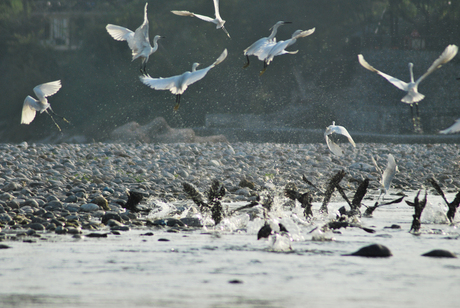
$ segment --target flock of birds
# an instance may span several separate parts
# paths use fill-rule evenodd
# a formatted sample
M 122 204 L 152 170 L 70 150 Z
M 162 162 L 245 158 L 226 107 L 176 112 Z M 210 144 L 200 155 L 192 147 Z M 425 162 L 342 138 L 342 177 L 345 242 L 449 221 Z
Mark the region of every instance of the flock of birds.
M 107 31 L 116 41 L 126 41 L 132 52 L 132 60 L 141 59 L 140 71 L 142 75 L 140 81 L 155 90 L 168 90 L 176 96 L 176 104 L 173 111 L 178 111 L 181 96 L 190 85 L 204 78 L 210 69 L 224 61 L 228 54 L 226 48 L 221 54 L 210 66 L 197 70 L 199 63 L 194 63 L 191 70 L 179 75 L 165 78 L 160 77 L 154 78 L 147 74 L 146 67 L 150 56 L 158 50 L 158 40 L 165 38 L 157 34 L 153 40 L 153 48 L 150 43 L 149 30 L 149 23 L 147 11 L 148 3 L 146 3 L 144 9 L 144 22 L 134 31 L 121 26 L 109 24 L 105 27 Z M 413 72 L 413 64 L 409 62 L 410 80 L 409 84 L 376 69 L 366 62 L 362 54 L 358 54 L 358 62 L 365 68 L 380 75 L 400 89 L 408 93 L 400 101 L 410 105 L 414 129 L 417 133 L 421 131 L 418 104 L 425 96 L 418 92 L 418 85 L 430 74 L 454 58 L 458 51 L 458 47 L 450 44 L 444 51 L 439 58 L 435 60 L 426 73 L 414 81 Z M 287 48 L 295 43 L 297 39 L 311 35 L 315 32 L 315 28 L 307 30 L 295 30 L 290 39 L 277 41 L 275 37 L 280 26 L 291 23 L 286 21 L 279 21 L 270 28 L 271 34 L 258 40 L 244 50 L 243 54 L 248 62 L 242 67 L 246 68 L 250 63 L 249 56 L 256 56 L 263 64 L 263 68 L 260 73 L 261 76 L 276 56 L 287 54 L 295 54 L 299 51 L 288 51 Z M 34 91 L 38 99 L 27 96 L 23 105 L 21 124 L 30 124 L 35 117 L 37 111 L 41 113 L 45 112 L 49 114 L 60 132 L 60 127 L 53 118 L 51 114 L 55 115 L 46 97 L 54 95 L 62 86 L 59 80 L 35 86 Z M 221 18 L 219 7 L 219 0 L 213 0 L 215 12 L 215 18 L 210 17 L 183 10 L 181 11 L 175 10 L 171 11 L 174 15 L 194 17 L 215 24 L 217 29 L 222 29 L 229 38 L 231 38 L 224 25 L 226 21 Z M 325 135 L 328 136 L 334 132 L 347 136 L 352 144 L 355 145 L 348 133 L 339 126 L 333 125 L 327 128 Z M 445 134 L 460 131 L 460 118 L 453 126 L 439 132 Z M 329 147 L 334 154 L 340 155 L 341 149 L 327 137 L 326 139 Z M 413 112 L 414 104 L 416 109 L 416 116 Z M 65 118 L 61 117 L 67 122 Z

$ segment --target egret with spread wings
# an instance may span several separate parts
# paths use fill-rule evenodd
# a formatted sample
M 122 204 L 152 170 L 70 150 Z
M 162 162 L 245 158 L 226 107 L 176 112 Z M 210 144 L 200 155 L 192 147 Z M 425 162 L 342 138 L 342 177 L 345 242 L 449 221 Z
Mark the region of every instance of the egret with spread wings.
M 179 107 L 181 94 L 182 95 L 188 87 L 188 86 L 204 78 L 209 71 L 211 69 L 222 62 L 227 56 L 227 49 L 225 49 L 216 61 L 208 67 L 199 70 L 195 70 L 199 63 L 194 63 L 192 67 L 192 72 L 188 71 L 180 75 L 175 76 L 167 78 L 153 78 L 149 76 L 140 76 L 140 79 L 143 83 L 156 90 L 169 90 L 172 94 L 176 95 L 176 104 L 173 111 L 177 111 Z
M 358 55 L 359 63 L 365 68 L 383 77 L 395 86 L 400 89 L 408 93 L 401 99 L 401 101 L 410 105 L 415 132 L 421 132 L 419 111 L 418 110 L 418 104 L 424 97 L 424 95 L 418 92 L 418 86 L 425 78 L 443 65 L 451 60 L 457 54 L 458 48 L 456 45 L 448 45 L 438 59 L 436 59 L 426 72 L 415 81 L 414 82 L 413 69 L 413 63 L 409 63 L 410 82 L 407 83 L 380 71 L 371 66 L 364 58 L 362 54 Z M 414 103 L 416 107 L 416 119 L 413 114 L 413 107 Z
M 111 24 L 106 25 L 106 29 L 113 38 L 118 41 L 127 41 L 129 47 L 132 51 L 132 61 L 136 60 L 137 58 L 141 58 L 142 60 L 140 68 L 141 73 L 146 74 L 146 65 L 149 59 L 149 56 L 156 52 L 158 48 L 158 40 L 165 37 L 158 35 L 156 35 L 153 40 L 154 47 L 150 46 L 149 37 L 149 23 L 147 15 L 147 9 L 148 3 L 146 3 L 144 10 L 144 20 L 143 24 L 139 27 L 134 32 L 127 28 Z
M 51 96 L 58 92 L 61 87 L 61 80 L 46 83 L 36 86 L 33 90 L 38 99 L 38 100 L 28 95 L 25 100 L 24 100 L 21 119 L 21 124 L 30 124 L 34 119 L 38 110 L 41 113 L 45 112 L 48 113 L 56 126 L 61 132 L 61 129 L 54 119 L 51 113 L 52 113 L 60 117 L 65 121 L 69 123 L 66 119 L 56 114 L 52 109 L 47 99 L 47 97 Z M 51 112 L 50 114 L 48 110 Z
M 324 136 L 326 140 L 327 145 L 331 152 L 338 156 L 342 156 L 343 154 L 343 150 L 336 143 L 332 141 L 331 136 L 334 133 L 343 135 L 347 137 L 349 141 L 353 146 L 354 147 L 356 147 L 356 145 L 350 134 L 348 132 L 346 128 L 342 126 L 335 125 L 335 121 L 333 121 L 333 124 L 327 127 L 325 133 L 324 131 Z
M 276 43 L 276 38 L 275 38 L 278 28 L 282 25 L 288 24 L 292 22 L 278 21 L 273 27 L 268 30 L 272 30 L 270 36 L 261 38 L 255 42 L 250 46 L 244 50 L 244 54 L 247 59 L 247 63 L 242 67 L 244 68 L 248 67 L 250 63 L 249 58 L 250 54 L 251 55 L 257 56 L 259 60 L 264 61 L 268 54 L 270 50 Z
M 213 0 L 214 4 L 215 14 L 215 18 L 193 13 L 188 11 L 178 11 L 176 10 L 170 11 L 174 14 L 179 16 L 183 16 L 196 17 L 204 21 L 209 22 L 216 24 L 216 29 L 221 29 L 226 33 L 229 38 L 231 38 L 229 34 L 225 28 L 224 25 L 226 21 L 221 18 L 219 10 L 219 0 Z

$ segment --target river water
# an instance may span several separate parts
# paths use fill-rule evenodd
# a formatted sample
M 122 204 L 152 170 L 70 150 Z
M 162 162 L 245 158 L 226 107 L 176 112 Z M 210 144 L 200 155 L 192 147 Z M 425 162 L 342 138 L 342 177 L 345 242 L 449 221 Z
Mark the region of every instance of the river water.
M 104 238 L 74 238 L 70 235 L 43 234 L 31 242 L 15 241 L 3 242 L 12 248 L 0 250 L 0 307 L 245 307 L 422 307 L 459 307 L 460 259 L 430 258 L 420 256 L 433 249 L 445 249 L 460 255 L 460 233 L 456 226 L 447 224 L 445 216 L 446 209 L 439 196 L 429 195 L 427 206 L 422 216 L 421 235 L 409 234 L 412 219 L 413 209 L 404 202 L 377 208 L 372 218 L 360 218 L 361 224 L 377 231 L 370 234 L 359 228 L 339 229 L 340 233 L 311 231 L 333 218 L 335 210 L 346 204 L 338 199 L 329 204 L 329 214 L 319 214 L 320 203 L 313 203 L 314 220 L 308 222 L 303 219 L 298 205 L 293 210 L 279 207 L 272 215 L 290 231 L 292 250 L 274 251 L 272 241 L 265 239 L 257 240 L 257 233 L 264 222 L 259 217 L 250 222 L 248 214 L 240 214 L 224 221 L 217 229 L 209 227 L 189 232 L 173 233 L 156 229 L 137 229 Z M 343 256 L 371 243 L 386 245 L 394 255 L 389 258 L 370 258 Z M 400 225 L 401 229 L 387 229 L 393 224 Z M 413 200 L 414 192 L 405 199 Z M 365 204 L 372 205 L 373 201 L 365 200 Z M 446 194 L 450 201 L 454 194 Z M 242 204 L 233 203 L 231 208 Z M 167 204 L 162 215 L 167 213 Z

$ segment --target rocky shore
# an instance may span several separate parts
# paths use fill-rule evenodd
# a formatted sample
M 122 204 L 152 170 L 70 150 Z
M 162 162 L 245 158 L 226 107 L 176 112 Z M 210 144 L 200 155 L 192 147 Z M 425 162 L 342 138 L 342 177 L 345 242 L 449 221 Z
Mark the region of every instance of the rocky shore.
M 352 148 L 348 143 L 342 145 L 345 153 L 342 157 L 333 156 L 324 144 L 195 143 L 151 144 L 147 143 L 121 144 L 112 143 L 71 144 L 0 144 L 0 238 L 5 239 L 11 238 L 11 233 L 38 236 L 37 232 L 48 230 L 60 234 L 70 233 L 77 235 L 87 231 L 108 230 L 115 232 L 143 226 L 153 226 L 159 223 L 147 218 L 147 211 L 161 212 L 161 203 L 176 204 L 178 214 L 188 211 L 190 218 L 196 211 L 195 205 L 183 188 L 183 182 L 191 184 L 204 194 L 214 179 L 219 181 L 227 190 L 223 201 L 253 201 L 266 192 L 284 202 L 290 202 L 284 197 L 283 190 L 288 183 L 294 183 L 299 190 L 305 192 L 313 189 L 302 180 L 302 175 L 319 187 L 324 187 L 328 179 L 336 172 L 343 169 L 347 173 L 341 183 L 347 194 L 353 194 L 358 184 L 353 179 L 370 179 L 370 194 L 378 194 L 380 175 L 373 164 L 372 156 L 382 170 L 386 167 L 388 153 L 395 157 L 399 170 L 394 179 L 389 194 L 411 191 L 427 188 L 430 194 L 436 193 L 426 181 L 429 177 L 434 177 L 446 192 L 457 192 L 460 188 L 459 146 L 455 144 L 436 144 L 416 145 L 394 144 L 357 144 L 357 148 Z M 126 210 L 129 190 L 143 197 L 136 210 Z M 199 225 L 198 221 L 190 220 L 188 225 Z M 319 196 L 313 201 L 320 201 Z

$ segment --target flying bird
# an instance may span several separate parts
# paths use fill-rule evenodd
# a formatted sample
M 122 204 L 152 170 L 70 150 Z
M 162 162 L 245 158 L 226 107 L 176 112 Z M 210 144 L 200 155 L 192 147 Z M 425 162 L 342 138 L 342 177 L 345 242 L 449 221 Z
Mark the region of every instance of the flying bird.
M 418 92 L 418 86 L 426 77 L 444 64 L 450 61 L 457 54 L 458 48 L 456 45 L 448 45 L 438 59 L 436 59 L 426 72 L 415 81 L 414 82 L 413 69 L 413 63 L 409 63 L 410 81 L 411 82 L 407 83 L 384 73 L 376 69 L 366 62 L 362 54 L 358 55 L 359 63 L 365 68 L 382 76 L 395 86 L 400 89 L 408 93 L 401 99 L 402 102 L 410 105 L 414 129 L 417 132 L 422 132 L 419 124 L 420 118 L 418 108 L 418 104 L 424 97 L 424 95 Z M 416 119 L 413 115 L 413 107 L 414 103 L 416 108 Z
M 268 51 L 267 55 L 264 59 L 264 68 L 260 73 L 260 77 L 264 73 L 268 66 L 273 60 L 275 56 L 279 56 L 285 54 L 294 54 L 298 53 L 298 50 L 294 51 L 286 51 L 285 49 L 290 46 L 294 44 L 297 40 L 299 38 L 308 36 L 314 33 L 315 28 L 307 30 L 303 31 L 304 30 L 296 30 L 292 35 L 290 39 L 284 41 L 280 41 L 271 47 L 271 49 L 268 45 L 265 49 L 269 50 Z
M 221 18 L 219 11 L 219 0 L 213 0 L 214 4 L 215 14 L 215 18 L 193 13 L 188 11 L 178 11 L 176 10 L 170 11 L 174 14 L 180 16 L 185 16 L 196 17 L 207 22 L 210 22 L 216 24 L 216 29 L 221 29 L 226 33 L 229 38 L 231 38 L 229 34 L 225 28 L 224 25 L 226 21 Z
M 257 56 L 259 60 L 263 61 L 267 57 L 268 53 L 272 47 L 276 44 L 276 38 L 275 38 L 278 28 L 282 25 L 288 24 L 292 22 L 278 21 L 273 27 L 268 30 L 272 30 L 270 36 L 261 38 L 244 50 L 244 54 L 247 59 L 247 63 L 242 67 L 244 68 L 248 67 L 250 63 L 249 58 L 250 54 L 251 55 Z
M 137 58 L 141 58 L 142 60 L 140 68 L 141 73 L 146 74 L 146 65 L 149 59 L 149 56 L 156 52 L 158 48 L 158 40 L 165 37 L 158 35 L 156 35 L 153 40 L 154 47 L 150 46 L 149 37 L 149 23 L 147 15 L 147 9 L 148 3 L 146 3 L 144 10 L 144 20 L 143 24 L 139 27 L 134 32 L 127 28 L 111 24 L 108 24 L 106 27 L 107 32 L 117 41 L 127 41 L 129 47 L 132 51 L 132 61 L 136 60 Z
M 192 72 L 188 71 L 180 75 L 175 76 L 166 78 L 153 78 L 149 76 L 140 76 L 140 79 L 143 83 L 156 90 L 169 90 L 172 94 L 176 95 L 176 104 L 173 111 L 177 111 L 179 107 L 181 95 L 184 93 L 188 86 L 200 80 L 205 77 L 209 70 L 222 62 L 227 56 L 227 49 L 225 49 L 219 57 L 214 63 L 207 67 L 199 70 L 195 70 L 200 63 L 194 63 L 192 67 Z
M 439 131 L 440 134 L 448 134 L 460 132 L 460 118 L 456 120 L 454 124 L 446 129 Z
M 36 86 L 33 90 L 38 99 L 38 100 L 28 95 L 25 100 L 24 100 L 21 119 L 21 124 L 30 124 L 34 119 L 38 110 L 41 113 L 45 112 L 48 113 L 56 126 L 61 132 L 61 129 L 54 119 L 51 113 L 60 117 L 65 121 L 69 123 L 66 119 L 56 114 L 52 109 L 47 99 L 47 97 L 51 96 L 58 92 L 61 87 L 61 80 L 46 83 Z M 50 114 L 48 110 L 51 112 Z
M 395 175 L 398 170 L 394 157 L 392 154 L 388 154 L 388 161 L 387 166 L 383 173 L 382 172 L 382 177 L 380 182 L 381 186 L 379 198 L 378 197 L 379 200 L 382 195 L 384 196 L 390 188 L 391 183 Z M 374 164 L 376 168 L 380 173 L 382 171 L 381 170 L 378 166 L 374 158 L 372 157 L 371 157 Z
M 343 151 L 337 144 L 333 142 L 330 136 L 335 133 L 340 134 L 346 136 L 351 144 L 355 147 L 356 147 L 356 145 L 350 134 L 348 132 L 345 127 L 335 125 L 335 121 L 333 121 L 333 124 L 327 127 L 325 133 L 324 131 L 324 136 L 326 140 L 327 145 L 331 152 L 338 156 L 342 156 L 343 155 Z

